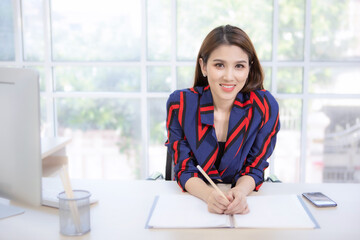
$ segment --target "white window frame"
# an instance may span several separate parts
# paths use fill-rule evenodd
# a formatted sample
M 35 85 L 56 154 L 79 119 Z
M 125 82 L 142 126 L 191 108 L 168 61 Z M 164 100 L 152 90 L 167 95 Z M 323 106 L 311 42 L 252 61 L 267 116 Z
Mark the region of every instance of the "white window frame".
M 194 66 L 194 61 L 178 61 L 176 58 L 177 34 L 177 0 L 170 0 L 171 2 L 171 57 L 170 61 L 147 61 L 147 0 L 141 0 L 141 12 L 142 16 L 141 33 L 141 57 L 139 62 L 71 62 L 52 61 L 51 39 L 50 10 L 50 0 L 43 0 L 44 39 L 45 45 L 45 62 L 40 62 L 24 61 L 22 22 L 21 5 L 22 0 L 12 0 L 13 2 L 15 45 L 15 61 L 6 61 L 0 62 L 0 66 L 13 66 L 18 67 L 39 66 L 43 66 L 45 71 L 46 90 L 40 94 L 46 99 L 46 121 L 51 124 L 51 128 L 54 136 L 57 136 L 57 120 L 55 102 L 58 98 L 68 97 L 79 98 L 77 97 L 96 98 L 135 98 L 141 100 L 141 126 L 143 151 L 141 155 L 141 166 L 145 166 L 141 169 L 141 178 L 144 179 L 149 175 L 148 150 L 149 144 L 148 117 L 147 113 L 148 103 L 148 99 L 155 98 L 167 98 L 170 92 L 158 93 L 147 91 L 147 66 L 170 66 L 172 80 L 171 91 L 176 90 L 177 83 L 176 78 L 177 67 L 182 66 Z M 279 61 L 277 56 L 278 44 L 278 34 L 279 8 L 278 0 L 273 0 L 273 23 L 272 37 L 273 45 L 271 61 L 263 61 L 262 66 L 272 68 L 272 80 L 271 91 L 276 98 L 281 99 L 298 99 L 302 101 L 301 129 L 301 144 L 299 174 L 298 182 L 304 183 L 306 174 L 307 128 L 307 124 L 309 101 L 315 99 L 360 99 L 360 94 L 312 94 L 308 92 L 309 74 L 311 67 L 349 67 L 360 68 L 360 61 L 311 61 L 310 57 L 311 49 L 311 0 L 305 0 L 304 57 L 302 61 Z M 135 66 L 141 67 L 141 91 L 137 93 L 96 92 L 92 93 L 86 92 L 77 92 L 67 93 L 54 91 L 54 85 L 52 69 L 57 66 Z M 298 94 L 285 94 L 277 92 L 277 69 L 280 67 L 303 67 L 303 92 Z M 274 173 L 276 161 L 270 161 L 270 174 Z

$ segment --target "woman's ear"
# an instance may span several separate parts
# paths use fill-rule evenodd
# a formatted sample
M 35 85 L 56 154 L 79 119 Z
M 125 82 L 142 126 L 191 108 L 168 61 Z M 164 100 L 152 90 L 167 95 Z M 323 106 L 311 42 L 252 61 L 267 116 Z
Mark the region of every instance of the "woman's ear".
M 206 65 L 201 57 L 200 59 L 199 57 L 199 65 L 200 65 L 203 76 L 206 77 L 207 76 Z

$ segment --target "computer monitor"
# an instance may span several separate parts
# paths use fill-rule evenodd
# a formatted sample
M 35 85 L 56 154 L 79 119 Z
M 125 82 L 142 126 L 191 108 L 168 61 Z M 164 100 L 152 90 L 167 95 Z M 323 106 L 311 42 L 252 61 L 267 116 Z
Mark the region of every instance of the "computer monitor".
M 40 127 L 39 86 L 39 78 L 38 73 L 30 69 L 14 68 L 0 68 L 0 197 L 18 201 L 33 205 L 41 205 L 41 181 L 42 171 Z

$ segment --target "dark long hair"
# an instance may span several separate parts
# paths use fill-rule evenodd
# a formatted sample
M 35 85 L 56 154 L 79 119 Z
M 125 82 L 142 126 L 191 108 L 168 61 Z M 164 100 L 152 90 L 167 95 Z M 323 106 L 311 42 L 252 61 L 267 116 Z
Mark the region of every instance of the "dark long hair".
M 263 89 L 263 84 L 264 76 L 262 68 L 259 61 L 254 47 L 249 37 L 244 31 L 237 27 L 229 25 L 224 26 L 220 26 L 212 30 L 205 38 L 198 53 L 195 72 L 194 83 L 194 87 L 199 86 L 207 86 L 208 82 L 207 77 L 202 76 L 201 68 L 199 63 L 199 59 L 202 58 L 205 65 L 207 64 L 208 59 L 210 55 L 215 49 L 221 45 L 234 45 L 239 47 L 248 54 L 249 62 L 250 69 L 247 81 L 241 91 L 241 92 L 245 93 L 259 89 Z

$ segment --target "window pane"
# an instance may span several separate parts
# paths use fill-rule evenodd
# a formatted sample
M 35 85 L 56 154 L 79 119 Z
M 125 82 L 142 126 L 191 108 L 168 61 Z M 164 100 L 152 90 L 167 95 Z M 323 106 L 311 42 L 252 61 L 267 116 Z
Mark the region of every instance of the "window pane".
M 302 93 L 303 79 L 303 69 L 300 67 L 284 67 L 282 68 L 278 68 L 277 75 L 277 92 L 282 93 Z
M 44 61 L 44 54 L 45 56 L 44 47 L 44 23 L 43 18 L 44 20 L 43 14 L 44 16 L 43 0 L 28 0 L 26 1 L 22 1 L 22 6 L 23 28 L 23 35 L 24 57 L 24 61 Z
M 360 59 L 360 25 L 358 24 L 360 21 L 360 1 L 356 0 L 339 1 L 335 0 L 311 0 L 312 9 L 311 12 L 312 17 L 311 30 L 311 58 L 314 60 L 333 60 L 337 61 L 342 60 L 349 60 Z
M 14 61 L 15 59 L 14 37 L 14 32 L 13 11 L 12 0 L 4 0 L 0 1 L 0 37 L 1 41 L 0 48 L 0 61 Z
M 312 93 L 327 93 L 350 94 L 356 94 L 360 93 L 360 68 L 342 68 L 311 68 L 310 73 L 309 91 Z
M 272 1 L 263 0 L 253 1 L 249 1 L 245 4 L 241 1 L 214 1 L 200 0 L 196 1 L 188 0 L 177 1 L 177 60 L 195 60 L 201 44 L 206 35 L 214 28 L 220 25 L 231 24 L 242 28 L 250 37 L 256 49 L 258 56 L 261 60 L 270 60 L 272 49 L 272 23 L 273 5 Z
M 290 60 L 303 60 L 304 46 L 304 35 L 305 13 L 305 1 L 303 0 L 298 1 L 288 0 L 279 0 L 279 24 L 278 47 L 278 59 L 287 61 Z
M 265 74 L 264 78 L 264 82 L 263 84 L 265 89 L 269 91 L 271 91 L 272 77 L 272 71 L 271 67 L 263 67 L 264 74 Z
M 69 160 L 70 175 L 74 178 L 91 178 L 114 179 L 135 179 L 140 177 L 141 141 L 141 131 L 140 100 L 108 99 L 85 99 L 78 98 L 74 99 L 57 99 L 58 135 L 73 138 L 67 149 L 67 153 Z
M 69 60 L 78 61 L 132 61 L 140 59 L 141 43 L 141 7 L 140 0 L 127 1 L 123 0 L 114 1 L 110 0 L 104 0 L 100 1 L 94 0 L 52 0 L 52 26 L 53 58 L 57 61 L 65 61 Z
M 180 89 L 189 88 L 193 87 L 195 67 L 191 66 L 184 66 L 180 67 L 177 67 L 177 89 Z
M 120 67 L 58 67 L 54 68 L 54 72 L 56 84 L 56 91 L 64 91 L 68 92 L 75 91 L 109 91 L 136 92 L 140 91 L 140 67 L 126 67 L 122 66 Z
M 302 101 L 299 99 L 282 99 L 278 100 L 280 111 L 281 130 L 279 132 L 277 136 L 277 141 L 275 151 L 272 159 L 274 162 L 274 173 L 281 181 L 286 182 L 299 182 L 299 177 L 300 169 L 299 169 L 301 142 L 301 123 Z
M 311 183 L 318 182 L 360 182 L 360 106 L 360 99 L 345 100 L 337 99 L 325 99 L 323 100 L 314 100 L 310 101 L 308 120 L 307 126 L 308 128 L 308 140 L 307 145 L 308 149 L 308 153 L 306 165 L 306 181 Z
M 148 36 L 147 41 L 148 47 L 147 56 L 149 60 L 170 60 L 171 52 L 171 33 L 171 5 L 172 1 L 164 0 L 151 0 L 147 2 L 147 32 Z
M 147 71 L 148 83 L 148 91 L 153 92 L 165 92 L 170 91 L 172 79 L 171 78 L 171 68 L 169 67 L 148 67 Z
M 148 106 L 149 106 L 148 111 L 148 117 L 150 126 L 149 131 L 150 131 L 149 136 L 150 140 L 149 141 L 149 152 L 148 150 L 149 158 L 149 173 L 160 172 L 165 176 L 166 155 L 167 149 L 164 145 L 167 138 L 165 123 L 166 119 L 166 103 L 167 99 L 159 98 L 154 99 L 149 99 Z

